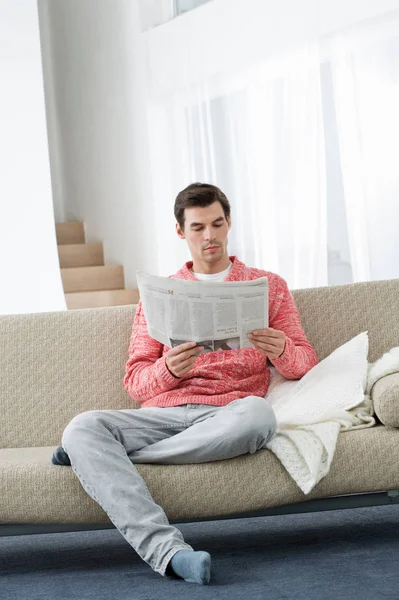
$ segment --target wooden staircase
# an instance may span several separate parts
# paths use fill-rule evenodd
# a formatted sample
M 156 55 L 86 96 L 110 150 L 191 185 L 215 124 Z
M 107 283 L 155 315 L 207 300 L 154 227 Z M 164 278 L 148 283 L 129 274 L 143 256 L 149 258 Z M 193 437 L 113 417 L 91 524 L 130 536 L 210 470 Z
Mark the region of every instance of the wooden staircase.
M 86 243 L 85 238 L 84 224 L 80 222 L 66 222 L 64 223 L 56 223 L 56 233 L 61 273 L 67 308 L 72 309 L 90 308 L 131 304 L 137 304 L 139 300 L 139 294 L 137 289 L 125 289 L 123 265 L 104 265 L 103 243 Z

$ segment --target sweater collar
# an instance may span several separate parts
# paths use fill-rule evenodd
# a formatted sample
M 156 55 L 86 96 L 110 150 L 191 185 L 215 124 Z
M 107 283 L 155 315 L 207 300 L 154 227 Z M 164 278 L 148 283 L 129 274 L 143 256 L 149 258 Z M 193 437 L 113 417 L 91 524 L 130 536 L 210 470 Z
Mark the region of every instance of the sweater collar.
M 229 256 L 232 263 L 232 267 L 230 271 L 224 281 L 239 281 L 244 279 L 244 275 L 245 265 L 235 256 Z M 179 278 L 196 281 L 200 281 L 193 275 L 191 269 L 193 266 L 193 261 L 187 261 L 184 265 L 180 271 L 176 274 Z

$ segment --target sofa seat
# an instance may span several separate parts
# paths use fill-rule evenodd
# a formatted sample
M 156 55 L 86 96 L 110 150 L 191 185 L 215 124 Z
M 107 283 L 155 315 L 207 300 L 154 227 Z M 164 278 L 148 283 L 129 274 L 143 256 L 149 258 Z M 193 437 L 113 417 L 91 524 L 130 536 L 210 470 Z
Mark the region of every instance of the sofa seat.
M 263 510 L 275 506 L 340 495 L 385 491 L 399 489 L 399 473 L 397 457 L 399 445 L 399 429 L 379 425 L 368 429 L 345 431 L 339 435 L 336 453 L 329 473 L 307 497 L 299 489 L 274 454 L 267 450 L 223 461 L 191 465 L 162 465 L 146 464 L 137 466 L 156 502 L 161 504 L 171 521 L 218 517 Z M 110 523 L 106 514 L 86 493 L 70 467 L 52 465 L 51 458 L 56 446 L 0 449 L 0 514 L 2 524 Z

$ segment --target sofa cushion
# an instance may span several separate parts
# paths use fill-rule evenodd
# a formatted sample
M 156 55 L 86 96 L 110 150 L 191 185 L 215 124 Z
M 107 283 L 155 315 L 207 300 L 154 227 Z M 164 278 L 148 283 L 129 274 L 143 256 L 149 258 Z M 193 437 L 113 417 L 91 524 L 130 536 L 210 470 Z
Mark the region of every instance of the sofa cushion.
M 304 425 L 324 421 L 341 410 L 350 410 L 363 402 L 367 376 L 368 333 L 364 331 L 336 349 L 327 357 L 312 368 L 299 380 L 287 380 L 274 370 L 271 376 L 271 383 L 266 397 L 270 402 L 276 414 L 277 421 L 280 429 L 294 425 Z
M 399 489 L 399 465 L 396 459 L 399 442 L 399 430 L 380 425 L 369 429 L 353 430 L 342 432 L 338 438 L 336 452 L 329 474 L 307 495 L 303 494 L 273 453 L 268 450 L 262 450 L 232 459 L 201 464 L 171 465 L 141 464 L 136 467 L 145 480 L 153 497 L 164 509 L 170 520 L 177 521 L 187 519 L 228 516 L 251 511 L 258 511 L 275 506 L 337 495 Z M 109 523 L 109 519 L 97 503 L 88 496 L 70 467 L 52 465 L 51 458 L 56 446 L 0 449 L 0 518 L 2 524 L 35 523 Z
M 380 421 L 385 425 L 399 428 L 399 373 L 394 373 L 386 376 L 377 381 L 372 390 L 372 398 L 375 412 Z

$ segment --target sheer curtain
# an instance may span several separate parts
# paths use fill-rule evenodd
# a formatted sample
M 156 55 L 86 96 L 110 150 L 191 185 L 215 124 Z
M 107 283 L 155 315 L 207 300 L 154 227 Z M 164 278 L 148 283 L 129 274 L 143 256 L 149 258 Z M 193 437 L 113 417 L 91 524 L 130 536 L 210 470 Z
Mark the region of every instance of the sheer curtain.
M 173 271 L 177 261 L 187 260 L 187 250 L 173 237 L 174 221 L 170 203 L 166 199 L 174 198 L 179 190 L 195 180 L 214 183 L 224 190 L 232 204 L 232 228 L 229 239 L 229 251 L 251 265 L 277 272 L 285 278 L 291 288 L 327 285 L 326 198 L 323 127 L 320 84 L 320 62 L 318 47 L 312 46 L 258 64 L 242 72 L 231 71 L 210 79 L 203 78 L 178 89 L 158 90 L 153 82 L 149 119 L 152 159 L 155 220 L 159 245 L 159 272 L 165 274 Z
M 398 166 L 399 150 L 399 12 L 395 11 L 331 38 L 327 41 L 331 61 L 344 193 L 348 224 L 351 260 L 354 280 L 359 281 L 399 277 L 399 170 Z

